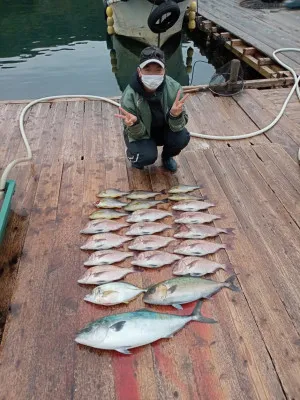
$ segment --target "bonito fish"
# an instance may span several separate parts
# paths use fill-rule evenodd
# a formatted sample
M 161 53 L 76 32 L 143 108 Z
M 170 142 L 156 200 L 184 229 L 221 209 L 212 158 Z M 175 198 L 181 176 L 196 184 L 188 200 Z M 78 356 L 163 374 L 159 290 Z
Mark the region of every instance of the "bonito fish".
M 184 185 L 180 184 L 182 185 L 175 186 L 171 188 L 168 192 L 168 193 L 173 194 L 181 193 L 185 193 L 193 191 L 197 189 L 199 189 L 203 186 L 198 186 Z
M 111 209 L 117 208 L 121 208 L 127 205 L 129 203 L 125 202 L 122 202 L 118 200 L 110 198 L 105 198 L 93 204 L 98 208 Z
M 125 313 L 106 316 L 88 324 L 78 333 L 75 339 L 77 343 L 100 349 L 114 350 L 124 354 L 130 354 L 130 349 L 149 344 L 163 338 L 169 338 L 184 327 L 189 321 L 196 321 L 206 323 L 217 323 L 212 319 L 204 317 L 200 311 L 203 302 L 199 302 L 191 315 L 182 316 L 155 312 L 144 309 Z
M 121 191 L 117 189 L 106 189 L 108 190 L 101 191 L 97 196 L 97 197 L 104 198 L 116 198 L 128 195 L 129 192 Z
M 188 211 L 195 212 L 200 210 L 204 210 L 215 206 L 215 205 L 216 204 L 203 201 L 193 200 L 195 201 L 187 201 L 178 203 L 173 206 L 172 205 L 172 209 L 182 211 Z
M 148 209 L 159 204 L 165 203 L 167 201 L 165 200 L 137 200 L 133 201 L 124 207 L 124 210 L 127 211 L 135 211 L 144 209 Z
M 209 242 L 205 240 L 186 240 L 181 243 L 175 250 L 174 248 L 174 253 L 179 254 L 190 256 L 203 256 L 214 253 L 221 249 L 228 249 L 231 247 L 227 245 L 211 242 Z
M 85 234 L 90 234 L 103 233 L 108 232 L 115 231 L 128 226 L 130 224 L 124 223 L 122 223 L 110 220 L 102 219 L 98 219 L 88 222 L 87 224 L 80 232 L 80 233 Z
M 113 233 L 107 233 L 103 234 L 97 234 L 93 235 L 87 240 L 85 244 L 80 247 L 83 250 L 104 250 L 109 249 L 120 246 L 124 243 L 131 240 L 132 238 L 125 236 L 118 235 Z
M 207 259 L 196 257 L 185 257 L 178 261 L 173 269 L 173 275 L 180 275 L 201 276 L 213 273 L 219 269 L 227 270 L 227 265 L 221 264 Z
M 96 211 L 89 215 L 89 219 L 93 219 L 91 220 L 98 219 L 115 219 L 120 218 L 123 216 L 129 215 L 128 214 L 127 212 L 112 210 L 114 209 L 102 209 L 97 211 Z
M 112 282 L 104 284 L 93 289 L 92 293 L 85 296 L 84 300 L 91 303 L 108 306 L 124 303 L 128 304 L 132 300 L 141 294 L 141 293 L 146 291 L 146 289 L 142 289 L 131 284 L 124 282 Z
M 189 224 L 191 225 L 187 225 L 181 226 L 178 232 L 174 234 L 175 239 L 176 238 L 189 239 L 204 239 L 210 237 L 214 237 L 220 234 L 221 233 L 226 233 L 224 234 L 231 233 L 233 229 L 226 229 L 218 228 L 211 226 L 199 224 Z
M 165 237 L 157 235 L 148 235 L 146 236 L 136 237 L 128 247 L 131 250 L 145 251 L 148 250 L 156 250 L 162 247 L 164 247 L 168 245 L 171 241 L 176 240 L 174 239 L 169 237 Z
M 127 197 L 128 199 L 135 200 L 146 199 L 156 197 L 154 196 L 159 195 L 165 193 L 165 191 L 164 190 L 160 192 L 156 192 L 140 190 L 136 190 L 138 191 L 132 191 Z
M 172 214 L 171 213 L 164 210 L 152 209 L 148 209 L 146 210 L 139 210 L 132 213 L 126 220 L 128 222 L 140 222 L 147 221 L 151 222 L 164 218 L 168 216 L 172 216 Z
M 153 222 L 139 222 L 141 223 L 136 223 L 132 225 L 128 231 L 124 234 L 133 236 L 140 235 L 148 235 L 164 231 L 164 230 L 173 228 L 172 227 L 172 226 L 166 224 Z
M 159 251 L 146 251 L 139 254 L 130 264 L 134 265 L 147 268 L 157 268 L 161 267 L 165 265 L 172 264 L 173 262 L 181 259 L 181 256 L 158 250 Z
M 112 264 L 123 261 L 127 258 L 131 257 L 135 254 L 131 252 L 120 251 L 116 250 L 102 250 L 92 253 L 90 256 L 84 263 L 85 266 L 103 265 L 108 264 Z
M 88 284 L 97 285 L 118 280 L 130 273 L 137 272 L 137 270 L 132 267 L 128 268 L 124 268 L 111 265 L 103 265 L 99 266 L 95 266 L 88 269 L 81 277 L 77 282 L 83 284 Z
M 198 211 L 200 212 L 185 212 L 180 214 L 178 218 L 173 222 L 178 223 L 189 224 L 198 223 L 196 224 L 203 223 L 208 223 L 221 218 L 221 216 L 211 214 L 202 212 Z
M 212 280 L 190 277 L 183 277 L 175 278 L 161 282 L 148 288 L 147 292 L 144 294 L 143 301 L 150 304 L 163 305 L 171 305 L 176 308 L 182 309 L 181 304 L 185 304 L 202 298 L 208 298 L 210 297 L 224 287 L 234 291 L 241 291 L 238 287 L 234 285 L 235 274 L 223 282 L 217 282 Z

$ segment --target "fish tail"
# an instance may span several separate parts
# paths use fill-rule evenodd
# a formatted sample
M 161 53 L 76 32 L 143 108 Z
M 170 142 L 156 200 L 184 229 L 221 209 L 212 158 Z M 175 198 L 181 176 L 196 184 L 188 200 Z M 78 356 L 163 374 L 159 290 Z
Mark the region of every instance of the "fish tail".
M 131 267 L 131 271 L 134 272 L 143 272 L 145 271 L 141 268 L 135 267 Z
M 206 317 L 201 314 L 201 308 L 203 304 L 203 300 L 199 300 L 196 305 L 191 315 L 193 318 L 193 320 L 204 323 L 208 323 L 210 324 L 217 323 L 217 321 Z
M 234 232 L 235 228 L 226 228 L 221 231 L 224 231 L 220 233 L 234 234 Z
M 158 193 L 165 194 L 167 193 L 167 190 L 165 189 L 162 190 Z
M 226 286 L 233 291 L 237 292 L 241 289 L 234 284 L 234 280 L 236 277 L 236 275 L 232 275 L 227 279 L 226 279 L 224 283 L 227 284 Z

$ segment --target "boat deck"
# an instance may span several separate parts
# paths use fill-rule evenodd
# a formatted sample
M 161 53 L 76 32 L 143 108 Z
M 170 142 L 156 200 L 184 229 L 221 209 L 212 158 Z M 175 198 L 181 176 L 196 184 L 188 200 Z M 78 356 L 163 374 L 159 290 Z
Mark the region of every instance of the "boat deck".
M 18 182 L 5 239 L 0 249 L 0 303 L 2 313 L 6 313 L 10 302 L 0 353 L 0 400 L 51 399 L 120 399 L 124 400 L 215 399 L 300 399 L 300 285 L 299 277 L 300 245 L 300 208 L 299 167 L 296 158 L 300 142 L 300 119 L 295 97 L 282 120 L 269 133 L 247 140 L 226 142 L 206 141 L 194 138 L 178 158 L 179 168 L 177 173 L 171 174 L 162 170 L 160 161 L 144 171 L 131 169 L 126 161 L 120 121 L 113 116 L 117 109 L 108 103 L 85 101 L 60 101 L 35 105 L 26 120 L 26 131 L 33 150 L 33 163 L 16 167 L 10 177 Z M 77 280 L 84 270 L 83 263 L 88 254 L 78 248 L 85 239 L 78 233 L 88 220 L 96 194 L 101 189 L 115 187 L 122 189 L 167 189 L 178 182 L 188 184 L 202 184 L 201 193 L 217 204 L 210 212 L 224 216 L 214 224 L 219 227 L 234 228 L 234 235 L 223 235 L 217 239 L 232 245 L 232 250 L 222 250 L 209 258 L 232 265 L 229 272 L 217 272 L 212 278 L 221 281 L 234 272 L 241 290 L 238 294 L 224 289 L 203 304 L 203 314 L 216 319 L 219 323 L 211 325 L 192 322 L 173 337 L 133 350 L 129 356 L 110 351 L 102 351 L 78 345 L 74 341 L 75 333 L 88 322 L 109 314 L 144 308 L 141 296 L 127 305 L 105 308 L 84 302 L 83 298 L 92 288 L 77 285 Z M 187 101 L 190 131 L 222 135 L 247 133 L 267 125 L 272 119 L 286 94 L 285 89 L 263 91 L 246 90 L 235 98 L 218 98 L 207 92 L 191 96 Z M 6 165 L 12 159 L 25 153 L 18 129 L 18 119 L 24 103 L 0 103 L 0 128 L 2 144 L 0 148 L 0 167 Z M 170 266 L 159 270 L 127 275 L 125 281 L 144 287 L 172 276 Z M 177 314 L 190 314 L 194 303 L 179 311 L 169 307 L 150 307 L 155 310 Z M 14 291 L 11 301 L 5 290 L 14 279 Z
M 285 8 L 269 9 L 252 9 L 239 6 L 246 1 L 238 0 L 223 0 L 221 8 L 219 0 L 204 0 L 199 3 L 199 7 L 198 11 L 201 15 L 217 24 L 243 40 L 250 45 L 258 49 L 272 58 L 273 51 L 279 48 L 300 48 L 300 10 L 289 10 Z M 299 75 L 300 71 L 300 52 L 289 52 L 278 56 L 279 58 L 293 68 Z

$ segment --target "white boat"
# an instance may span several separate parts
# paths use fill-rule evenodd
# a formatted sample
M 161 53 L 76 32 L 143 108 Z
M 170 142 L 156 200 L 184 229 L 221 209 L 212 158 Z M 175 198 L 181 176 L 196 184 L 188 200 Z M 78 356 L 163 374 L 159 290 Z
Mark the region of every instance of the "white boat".
M 184 16 L 187 9 L 191 2 L 191 0 L 184 0 L 177 3 L 177 1 L 168 1 L 168 4 L 172 3 L 174 5 L 179 7 L 180 12 L 179 17 L 175 23 L 166 32 L 160 33 L 155 33 L 149 28 L 148 21 L 149 15 L 155 11 L 161 5 L 154 5 L 150 0 L 129 0 L 125 1 L 117 0 L 107 0 L 104 7 L 109 6 L 113 9 L 114 32 L 118 35 L 130 37 L 143 43 L 149 45 L 157 45 L 161 46 L 172 36 L 182 30 Z M 164 14 L 159 22 L 163 23 L 165 19 L 170 17 L 170 13 Z

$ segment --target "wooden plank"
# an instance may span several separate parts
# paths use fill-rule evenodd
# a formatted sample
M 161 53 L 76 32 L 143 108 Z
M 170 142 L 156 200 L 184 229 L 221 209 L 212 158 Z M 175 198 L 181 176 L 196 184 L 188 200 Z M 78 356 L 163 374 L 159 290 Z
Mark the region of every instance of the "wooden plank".
M 43 166 L 34 204 L 34 208 L 31 215 L 29 228 L 24 247 L 22 261 L 20 265 L 17 281 L 18 290 L 14 294 L 11 307 L 11 313 L 8 320 L 1 345 L 1 362 L 0 367 L 1 381 L 6 383 L 0 387 L 0 398 L 19 398 L 34 397 L 34 385 L 32 373 L 34 369 L 46 364 L 37 364 L 36 352 L 41 350 L 36 348 L 36 330 L 41 325 L 41 309 L 44 297 L 44 286 L 48 277 L 48 261 L 52 254 L 51 250 L 55 239 L 56 223 L 55 225 L 57 204 L 60 188 L 60 181 L 62 170 L 62 164 L 54 162 L 52 164 Z
M 227 219 L 231 226 L 236 229 L 235 233 L 236 239 L 234 243 L 235 250 L 229 253 L 230 259 L 234 266 L 252 312 L 263 339 L 287 397 L 297 396 L 299 368 L 298 357 L 299 349 L 296 345 L 298 334 L 279 296 L 279 292 L 275 290 L 274 286 L 270 279 L 270 274 L 266 267 L 273 269 L 273 264 L 269 257 L 265 255 L 261 245 L 261 238 L 255 239 L 257 228 L 248 221 L 248 211 L 245 203 L 240 196 L 243 191 L 243 184 L 233 167 L 230 167 L 230 155 L 216 157 L 215 153 L 219 153 L 221 149 L 214 149 L 214 154 L 210 151 L 204 152 L 210 167 L 203 167 L 207 164 L 201 158 L 201 167 L 196 155 L 189 154 L 188 160 L 194 173 L 199 177 L 200 181 L 204 181 L 203 177 L 204 171 L 207 176 L 206 181 L 213 194 L 217 191 L 221 210 L 226 212 Z M 275 389 L 272 385 L 276 385 L 278 389 L 272 394 L 266 395 L 266 398 L 281 397 L 276 391 L 281 392 L 276 384 L 276 375 L 268 382 L 264 382 L 263 387 L 271 392 Z M 255 364 L 260 368 L 266 363 L 259 360 L 260 354 L 266 354 L 256 350 L 256 342 L 259 336 L 254 334 L 253 350 L 247 353 L 256 358 Z M 269 380 L 269 368 L 267 372 L 263 372 L 259 375 L 262 380 Z M 219 191 L 220 185 L 228 200 L 220 196 Z M 244 329 L 240 332 L 242 337 L 251 330 Z M 238 149 L 228 149 L 227 152 L 233 153 Z M 223 226 L 219 220 L 215 225 Z M 244 340 L 245 344 L 249 344 L 249 340 Z M 230 211 L 232 206 L 235 215 Z M 215 181 L 214 174 L 219 181 Z M 244 254 L 248 254 L 246 260 Z M 225 206 L 229 203 L 231 207 Z
M 86 159 L 101 160 L 104 155 L 104 136 L 102 112 L 102 102 L 98 101 L 89 101 L 85 102 L 84 109 L 83 134 L 83 157 Z
M 268 125 L 275 119 L 276 115 L 273 111 L 272 106 L 260 93 L 258 90 L 253 89 L 244 91 L 242 96 L 235 96 L 235 100 L 260 129 L 264 128 Z M 270 130 L 264 134 L 271 142 L 281 144 L 290 155 L 295 159 L 299 141 L 298 137 L 299 135 L 295 127 L 291 126 L 291 122 L 288 123 L 288 127 L 284 122 L 288 119 L 283 116 L 281 120 Z
M 114 376 L 112 365 L 112 353 L 107 351 L 98 351 L 95 349 L 89 349 L 88 347 L 75 345 L 74 370 L 74 400 L 87 398 L 94 400 L 99 399 L 99 393 L 105 398 L 111 400 L 116 400 Z M 84 167 L 84 179 L 83 196 L 82 217 L 81 221 L 82 227 L 89 221 L 88 216 L 95 208 L 92 204 L 95 200 L 95 196 L 100 190 L 105 188 L 105 167 L 104 162 L 100 162 L 87 158 L 83 161 Z M 77 299 L 78 309 L 76 319 L 76 330 L 78 331 L 83 328 L 86 324 L 109 313 L 114 313 L 113 309 L 98 306 L 88 303 L 83 300 L 84 296 L 90 292 L 91 288 L 82 285 Z M 80 262 L 75 273 L 74 271 L 73 285 L 77 285 L 76 280 L 84 271 L 83 263 L 88 257 L 87 252 L 81 251 L 80 258 Z M 81 243 L 85 242 L 86 238 L 83 234 L 81 238 Z
M 230 292 L 225 290 L 218 293 L 212 300 L 215 317 L 220 323 L 214 327 L 217 331 L 214 336 L 214 341 L 211 347 L 213 358 L 220 369 L 221 382 L 223 391 L 227 394 L 226 398 L 285 398 L 270 356 L 265 348 L 265 344 L 256 322 L 267 310 L 273 306 L 272 290 L 267 296 L 266 302 L 262 309 L 258 308 L 257 312 L 253 313 L 253 302 L 257 306 L 257 301 L 261 302 L 263 295 L 259 285 L 268 284 L 260 276 L 261 272 L 256 270 L 260 262 L 258 254 L 248 240 L 238 219 L 232 207 L 232 198 L 225 196 L 221 179 L 224 174 L 220 166 L 220 173 L 216 177 L 211 164 L 207 158 L 209 153 L 213 158 L 212 151 L 204 151 L 200 158 L 195 152 L 189 152 L 185 155 L 198 184 L 203 183 L 205 193 L 211 201 L 218 202 L 214 212 L 226 215 L 224 220 L 216 221 L 215 225 L 219 227 L 229 226 L 235 229 L 234 251 L 229 251 L 228 255 L 238 276 L 239 281 L 244 291 L 235 296 Z M 229 262 L 218 252 L 213 258 L 220 262 Z M 218 281 L 225 273 L 217 273 Z M 256 277 L 259 281 L 258 285 L 254 284 Z M 242 297 L 244 292 L 247 300 Z M 275 298 L 279 297 L 275 291 Z M 246 260 L 243 254 L 247 254 Z M 247 308 L 251 305 L 251 311 Z
M 105 143 L 105 155 L 109 157 L 124 157 L 125 151 L 124 141 L 123 136 L 123 125 L 119 119 L 114 116 L 114 114 L 118 113 L 118 108 L 112 105 L 107 103 L 103 103 L 102 106 L 103 130 Z
M 84 102 L 78 101 L 74 102 L 67 103 L 67 110 L 64 122 L 64 134 L 62 135 L 63 139 L 61 149 L 61 153 L 63 156 L 64 161 L 68 162 L 73 161 L 79 161 L 83 155 L 82 132 L 83 128 L 83 124 Z

